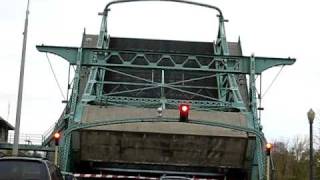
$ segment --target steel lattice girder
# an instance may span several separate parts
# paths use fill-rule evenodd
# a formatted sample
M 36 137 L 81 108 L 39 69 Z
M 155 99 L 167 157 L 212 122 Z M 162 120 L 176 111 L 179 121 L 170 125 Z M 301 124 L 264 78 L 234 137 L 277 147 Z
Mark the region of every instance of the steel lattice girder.
M 82 49 L 82 57 L 81 66 L 93 66 L 124 67 L 150 68 L 155 69 L 171 69 L 189 71 L 203 71 L 221 73 L 248 74 L 250 74 L 250 56 L 233 56 L 219 55 L 207 56 L 201 55 L 179 54 L 168 54 L 158 53 L 123 51 L 117 51 L 104 49 L 82 48 L 70 47 L 48 46 L 41 45 L 36 47 L 41 52 L 47 52 L 55 54 L 65 59 L 72 65 L 76 65 L 78 56 L 79 49 Z M 284 65 L 291 65 L 295 62 L 295 58 L 277 58 L 259 57 L 255 57 L 255 74 L 261 74 L 263 71 L 275 66 Z M 148 55 L 152 55 L 154 54 L 160 55 L 159 60 L 155 63 L 151 63 L 148 58 Z M 173 56 L 181 56 L 186 57 L 182 64 L 178 64 L 173 60 Z M 135 64 L 134 60 L 138 57 L 144 57 L 146 64 L 144 65 Z M 134 55 L 132 59 L 124 60 L 122 57 L 122 53 L 133 53 Z M 160 64 L 162 59 L 170 60 L 172 62 L 170 66 L 164 66 Z M 191 67 L 184 65 L 190 61 L 197 62 L 198 67 Z M 113 56 L 117 57 L 120 61 L 111 63 L 107 61 Z M 219 63 L 226 67 L 223 69 L 214 67 L 214 63 Z M 207 58 L 210 62 L 205 64 L 201 63 L 201 58 Z

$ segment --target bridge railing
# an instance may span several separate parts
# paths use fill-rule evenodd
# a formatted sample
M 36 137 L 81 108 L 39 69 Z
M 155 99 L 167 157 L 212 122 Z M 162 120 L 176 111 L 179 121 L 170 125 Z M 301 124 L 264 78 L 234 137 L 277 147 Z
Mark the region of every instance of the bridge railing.
M 19 137 L 19 144 L 34 145 L 41 145 L 45 138 L 45 136 L 41 134 L 20 134 Z M 8 136 L 8 143 L 13 144 L 14 140 L 14 131 L 9 131 Z
M 50 137 L 53 133 L 54 129 L 55 129 L 57 124 L 55 123 L 53 124 L 44 132 L 43 137 L 44 138 L 42 142 L 42 144 L 45 140 L 46 139 Z

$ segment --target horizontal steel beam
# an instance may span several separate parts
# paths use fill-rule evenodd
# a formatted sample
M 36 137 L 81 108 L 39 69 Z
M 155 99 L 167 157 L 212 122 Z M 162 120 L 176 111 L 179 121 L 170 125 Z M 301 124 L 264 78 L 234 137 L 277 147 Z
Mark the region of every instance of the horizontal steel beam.
M 160 98 L 147 98 L 133 97 L 113 96 L 101 96 L 103 97 L 98 97 L 96 98 L 101 98 L 100 101 L 101 103 L 105 102 L 107 104 L 117 103 L 118 104 L 134 104 L 144 106 L 150 105 L 151 106 L 155 106 L 155 105 L 159 106 L 163 103 L 162 102 Z M 212 101 L 191 100 L 185 101 L 187 100 L 167 99 L 166 100 L 166 104 L 170 105 L 174 105 L 177 106 L 182 103 L 187 103 L 193 106 L 194 108 L 205 107 L 208 109 L 222 109 L 239 108 L 234 104 L 226 102 Z
M 137 169 L 119 168 L 115 168 L 101 167 L 97 167 L 99 168 L 94 167 L 94 169 L 101 171 L 123 172 L 136 173 L 145 173 L 160 174 L 173 175 L 171 174 L 178 175 L 183 175 L 204 176 L 208 176 L 223 177 L 226 175 L 222 173 L 198 172 L 193 172 L 195 171 L 187 172 L 175 171 L 161 170 L 157 170 L 141 169 Z
M 46 52 L 55 54 L 67 60 L 71 65 L 75 65 L 78 58 L 78 50 L 82 49 L 81 65 L 83 66 L 122 67 L 148 69 L 165 69 L 172 70 L 195 71 L 201 71 L 221 73 L 250 74 L 251 69 L 250 64 L 251 56 L 237 56 L 215 55 L 209 56 L 190 54 L 160 53 L 154 52 L 132 51 L 118 51 L 102 49 L 92 48 L 63 47 L 55 46 L 47 46 L 41 45 L 36 48 L 41 52 Z M 297 60 L 293 58 L 280 58 L 258 57 L 254 57 L 255 61 L 255 74 L 261 74 L 263 71 L 275 66 L 284 65 L 291 65 Z M 184 63 L 180 64 L 173 61 L 173 56 L 178 56 L 185 57 Z M 124 61 L 121 55 L 124 53 L 130 53 L 135 55 L 131 59 Z M 148 59 L 148 55 L 160 55 L 159 59 L 156 62 L 152 62 Z M 144 59 L 145 64 L 137 64 L 135 61 L 138 57 Z M 200 58 L 206 58 L 211 62 L 208 64 L 203 64 Z M 164 65 L 160 63 L 165 59 L 171 63 L 168 65 Z M 191 67 L 187 64 L 190 62 L 196 63 L 197 67 Z M 108 62 L 112 57 L 117 58 L 117 62 Z
M 69 127 L 68 128 L 64 133 L 64 135 L 70 134 L 73 131 L 79 130 L 81 129 L 97 127 L 106 125 L 127 124 L 133 123 L 154 122 L 164 122 L 168 123 L 175 122 L 180 122 L 179 119 L 177 118 L 167 118 L 159 117 L 157 118 L 152 117 L 148 118 L 141 118 L 121 119 L 117 119 L 105 121 L 106 120 L 98 121 L 93 121 L 88 123 L 74 124 Z M 204 125 L 208 126 L 225 128 L 244 132 L 251 133 L 258 137 L 261 142 L 265 143 L 266 141 L 260 129 L 256 129 L 234 125 L 218 122 L 213 122 L 205 120 L 197 120 L 189 119 L 188 122 L 181 122 L 182 123 L 186 123 Z

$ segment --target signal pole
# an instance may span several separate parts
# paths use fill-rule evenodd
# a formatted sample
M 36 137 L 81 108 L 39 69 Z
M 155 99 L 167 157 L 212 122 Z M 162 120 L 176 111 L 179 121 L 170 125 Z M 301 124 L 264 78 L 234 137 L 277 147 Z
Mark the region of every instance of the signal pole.
M 270 180 L 270 163 L 271 159 L 270 159 L 272 144 L 268 143 L 266 145 L 266 156 L 267 160 L 266 175 L 266 180 Z
M 21 61 L 20 71 L 19 84 L 18 95 L 17 106 L 16 119 L 15 126 L 14 141 L 12 155 L 14 156 L 18 156 L 18 146 L 19 142 L 20 126 L 21 111 L 22 99 L 23 88 L 24 74 L 25 60 L 26 50 L 28 26 L 29 5 L 29 0 L 28 0 L 26 14 L 24 30 L 23 35 L 24 35 L 23 40 L 22 56 Z
M 54 164 L 57 165 L 58 165 L 58 150 L 60 137 L 60 133 L 56 132 L 54 135 L 54 138 L 53 136 L 55 143 L 55 149 L 54 160 Z

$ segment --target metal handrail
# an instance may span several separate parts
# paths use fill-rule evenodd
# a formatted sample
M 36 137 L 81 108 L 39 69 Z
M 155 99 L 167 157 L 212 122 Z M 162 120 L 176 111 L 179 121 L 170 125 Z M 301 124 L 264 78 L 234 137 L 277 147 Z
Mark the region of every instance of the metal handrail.
M 110 6 L 114 4 L 124 3 L 135 2 L 143 2 L 141 1 L 148 2 L 156 1 L 163 2 L 175 2 L 179 3 L 190 4 L 192 5 L 204 7 L 214 9 L 219 12 L 219 17 L 223 19 L 223 15 L 221 10 L 218 7 L 207 4 L 190 1 L 180 0 L 118 0 L 116 1 L 112 1 L 107 4 L 104 10 L 104 14 L 106 14 L 108 11 Z
M 44 139 L 48 138 L 50 135 L 51 137 L 51 135 L 54 130 L 56 126 L 56 123 L 53 124 L 43 133 Z
M 19 144 L 34 145 L 41 145 L 44 139 L 44 136 L 41 134 L 19 134 Z M 13 143 L 14 139 L 14 132 L 9 132 L 8 135 L 8 140 L 7 142 L 9 143 Z

